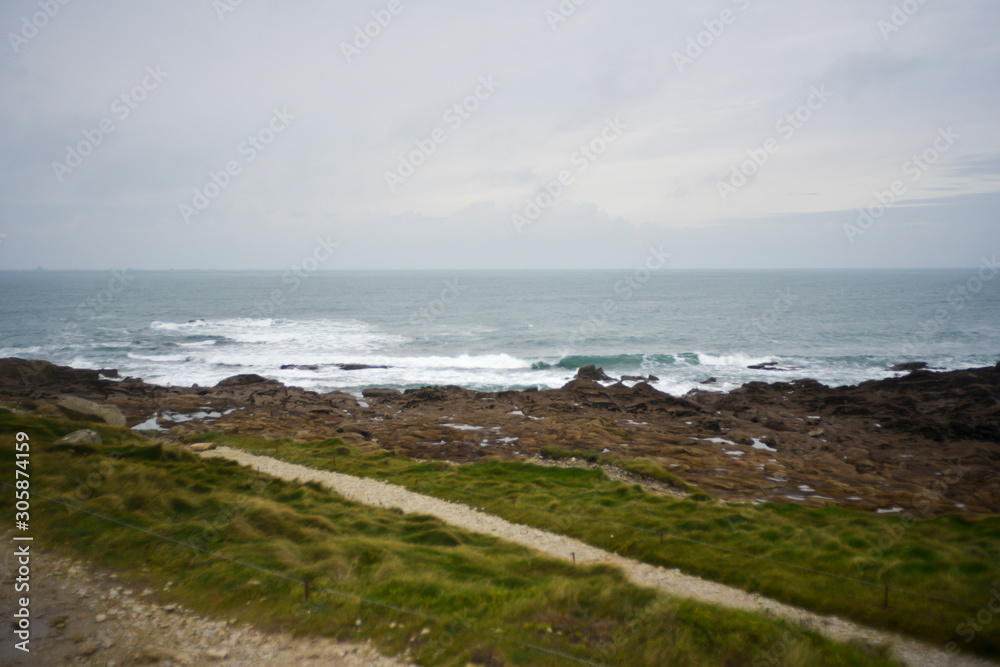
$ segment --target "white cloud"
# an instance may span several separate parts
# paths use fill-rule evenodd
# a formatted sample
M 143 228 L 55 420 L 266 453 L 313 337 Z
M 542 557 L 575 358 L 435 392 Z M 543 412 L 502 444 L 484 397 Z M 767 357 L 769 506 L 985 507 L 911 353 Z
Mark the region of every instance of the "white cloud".
M 630 266 L 644 243 L 676 236 L 689 246 L 677 262 L 693 266 L 852 266 L 951 265 L 998 241 L 989 225 L 969 224 L 943 244 L 935 228 L 885 225 L 885 252 L 843 248 L 820 254 L 814 247 L 837 248 L 839 224 L 895 177 L 904 161 L 927 145 L 939 127 L 953 126 L 963 138 L 906 196 L 915 201 L 947 193 L 953 197 L 926 207 L 933 220 L 977 218 L 985 203 L 976 193 L 996 192 L 995 156 L 1000 153 L 994 99 L 1000 65 L 993 32 L 1000 9 L 985 0 L 953 5 L 929 3 L 886 42 L 876 24 L 892 11 L 892 3 L 855 0 L 818 7 L 790 2 L 727 2 L 714 8 L 643 1 L 586 3 L 553 32 L 543 12 L 551 7 L 523 0 L 495 4 L 409 3 L 348 63 L 341 49 L 385 2 L 335 6 L 311 0 L 277 6 L 245 2 L 219 20 L 209 3 L 193 0 L 154 6 L 117 1 L 94 5 L 71 3 L 16 51 L 0 50 L 0 229 L 9 235 L 0 249 L 0 268 L 203 267 L 280 268 L 318 233 L 331 228 L 356 242 L 347 263 L 357 268 Z M 627 131 L 569 187 L 542 222 L 518 236 L 509 215 L 551 179 L 615 116 L 629 125 Z M 295 121 L 250 162 L 190 225 L 184 224 L 177 207 L 235 157 L 242 140 L 264 128 L 275 107 L 295 113 Z M 51 166 L 109 113 L 112 101 L 133 88 L 151 65 L 170 74 L 61 184 Z M 783 114 L 802 105 L 813 86 L 826 86 L 834 95 L 731 197 L 722 202 L 716 184 L 772 136 Z M 386 186 L 385 172 L 439 128 L 447 137 L 394 193 Z M 724 9 L 734 17 L 688 68 L 679 73 L 674 57 Z M 501 85 L 455 126 L 445 115 L 490 76 Z M 0 8 L 0 27 L 15 32 L 35 3 L 19 0 Z M 818 233 L 817 217 L 832 222 Z

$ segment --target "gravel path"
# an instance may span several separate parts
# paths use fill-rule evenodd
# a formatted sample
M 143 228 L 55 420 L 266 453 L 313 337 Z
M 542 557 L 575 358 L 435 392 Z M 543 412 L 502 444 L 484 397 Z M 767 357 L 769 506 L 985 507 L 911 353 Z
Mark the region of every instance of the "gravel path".
M 914 667 L 978 667 L 998 664 L 970 656 L 949 656 L 942 648 L 927 645 L 912 639 L 869 628 L 835 617 L 826 617 L 752 593 L 671 570 L 646 564 L 599 549 L 572 538 L 513 523 L 466 506 L 415 493 L 397 485 L 306 467 L 223 447 L 201 455 L 226 458 L 254 468 L 263 473 L 289 480 L 316 481 L 348 498 L 367 505 L 399 508 L 405 512 L 433 515 L 450 524 L 472 531 L 495 536 L 536 550 L 548 555 L 582 564 L 604 563 L 618 566 L 636 585 L 657 589 L 678 597 L 688 597 L 722 606 L 786 618 L 817 631 L 837 641 L 861 640 L 891 645 L 897 658 Z
M 340 642 L 320 637 L 294 637 L 287 634 L 263 632 L 251 626 L 202 617 L 180 605 L 157 600 L 157 592 L 121 582 L 117 574 L 32 547 L 30 654 L 14 648 L 14 638 L 9 628 L 0 647 L 0 666 L 76 665 L 98 667 L 124 667 L 134 665 L 216 665 L 220 667 L 264 667 L 278 665 L 314 667 L 403 667 L 409 663 L 380 655 L 370 644 Z M 9 559 L 0 565 L 3 582 L 0 606 L 13 609 L 13 570 Z

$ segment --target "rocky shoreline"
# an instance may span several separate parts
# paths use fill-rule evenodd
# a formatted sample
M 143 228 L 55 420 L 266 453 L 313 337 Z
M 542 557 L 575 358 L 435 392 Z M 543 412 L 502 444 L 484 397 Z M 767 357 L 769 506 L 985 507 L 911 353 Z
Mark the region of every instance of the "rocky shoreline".
M 660 392 L 645 381 L 600 380 L 599 369 L 584 369 L 562 389 L 480 392 L 449 386 L 406 390 L 367 388 L 361 400 L 346 392 L 315 393 L 253 375 L 234 376 L 211 387 L 161 387 L 133 378 L 120 379 L 116 371 L 79 370 L 38 361 L 0 359 L 0 405 L 53 417 L 73 417 L 158 429 L 156 437 L 170 441 L 208 432 L 303 440 L 337 437 L 369 451 L 390 450 L 416 458 L 468 462 L 490 460 L 534 460 L 549 446 L 617 458 L 647 460 L 720 499 L 753 502 L 795 502 L 811 506 L 840 506 L 886 513 L 909 512 L 918 517 L 957 513 L 969 516 L 1000 513 L 1000 367 L 934 373 L 918 367 L 898 377 L 832 389 L 812 380 L 772 383 L 752 382 L 729 393 L 695 391 L 679 398 Z

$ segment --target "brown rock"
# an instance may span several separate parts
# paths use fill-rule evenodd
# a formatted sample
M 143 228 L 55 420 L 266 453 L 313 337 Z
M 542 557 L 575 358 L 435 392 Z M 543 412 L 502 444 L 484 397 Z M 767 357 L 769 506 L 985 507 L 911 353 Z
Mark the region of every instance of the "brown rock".
M 81 644 L 77 651 L 78 655 L 84 657 L 88 657 L 94 654 L 99 650 L 99 646 L 92 641 L 88 640 Z
M 364 398 L 383 399 L 389 398 L 387 399 L 397 398 L 401 396 L 401 392 L 395 389 L 371 387 L 362 389 L 362 395 Z
M 897 364 L 889 368 L 888 370 L 900 372 L 912 372 L 926 369 L 928 365 L 926 362 L 919 361 L 917 362 L 909 362 Z
M 101 379 L 98 373 L 21 360 L 0 360 L 0 399 L 9 405 L 35 405 L 40 413 L 62 415 L 54 401 L 67 394 L 101 405 L 116 405 L 131 424 L 144 420 L 154 412 L 236 411 L 217 419 L 173 425 L 168 437 L 196 440 L 199 432 L 239 433 L 262 438 L 286 438 L 295 435 L 323 438 L 337 434 L 369 452 L 381 446 L 419 459 L 467 462 L 489 459 L 530 460 L 545 446 L 597 451 L 607 448 L 615 457 L 660 460 L 690 483 L 725 500 L 747 501 L 762 488 L 783 489 L 806 483 L 847 507 L 905 506 L 914 488 L 927 488 L 961 460 L 961 477 L 949 484 L 948 503 L 932 509 L 933 513 L 953 511 L 955 503 L 966 504 L 965 514 L 1000 511 L 1000 490 L 992 487 L 1000 454 L 1000 367 L 941 373 L 924 371 L 850 387 L 829 388 L 811 379 L 782 383 L 753 382 L 728 393 L 692 391 L 682 399 L 660 392 L 644 381 L 630 387 L 580 378 L 559 389 L 493 392 L 477 392 L 457 387 L 427 387 L 408 391 L 368 390 L 372 406 L 361 410 L 355 397 L 342 391 L 319 395 L 257 376 L 236 376 L 209 388 L 153 387 L 133 378 L 117 382 Z M 734 447 L 706 439 L 721 438 L 742 444 L 743 457 L 723 454 Z M 746 446 L 753 439 L 762 439 L 780 452 L 752 451 Z M 442 426 L 446 423 L 479 425 L 483 429 L 466 432 Z M 788 479 L 788 484 L 768 482 L 766 476 Z M 845 501 L 850 496 L 862 496 L 863 502 Z
M 579 368 L 575 378 L 578 380 L 603 381 L 612 381 L 615 379 L 605 374 L 604 370 L 593 365 L 589 365 Z
M 211 648 L 206 651 L 205 655 L 209 660 L 214 661 L 219 661 L 227 659 L 229 656 L 229 652 L 227 649 L 221 648 Z
M 147 645 L 135 653 L 133 660 L 135 664 L 157 664 L 163 662 L 176 660 L 175 654 L 161 647 L 152 645 Z
M 102 440 L 100 436 L 97 432 L 90 429 L 80 429 L 58 439 L 54 444 L 58 446 L 61 445 L 98 445 L 102 444 Z
M 125 417 L 116 405 L 102 405 L 74 396 L 65 396 L 55 404 L 59 409 L 71 419 L 89 421 L 100 421 L 116 427 L 124 427 L 126 423 Z
M 849 447 L 844 452 L 848 459 L 855 460 L 864 460 L 869 458 L 869 451 L 860 447 Z

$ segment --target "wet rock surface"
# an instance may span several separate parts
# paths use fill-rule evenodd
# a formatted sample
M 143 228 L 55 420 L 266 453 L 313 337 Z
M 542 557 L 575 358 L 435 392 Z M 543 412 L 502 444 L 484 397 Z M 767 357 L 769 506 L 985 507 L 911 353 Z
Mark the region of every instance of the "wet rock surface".
M 0 403 L 62 419 L 57 403 L 66 394 L 119 408 L 130 427 L 153 420 L 167 441 L 212 432 L 307 440 L 337 437 L 368 451 L 391 450 L 411 457 L 459 462 L 535 459 L 545 446 L 651 461 L 712 495 L 726 500 L 796 502 L 813 506 L 834 505 L 870 510 L 902 508 L 924 517 L 954 512 L 971 515 L 1000 512 L 1000 366 L 943 373 L 917 369 L 904 376 L 833 389 L 811 380 L 776 383 L 753 382 L 726 394 L 698 389 L 681 398 L 662 393 L 646 382 L 626 383 L 593 379 L 606 374 L 589 369 L 560 389 L 478 392 L 448 385 L 407 390 L 368 388 L 361 399 L 345 392 L 316 393 L 254 375 L 235 376 L 210 387 L 159 387 L 135 379 L 109 380 L 110 371 L 76 370 L 40 362 L 0 359 Z

